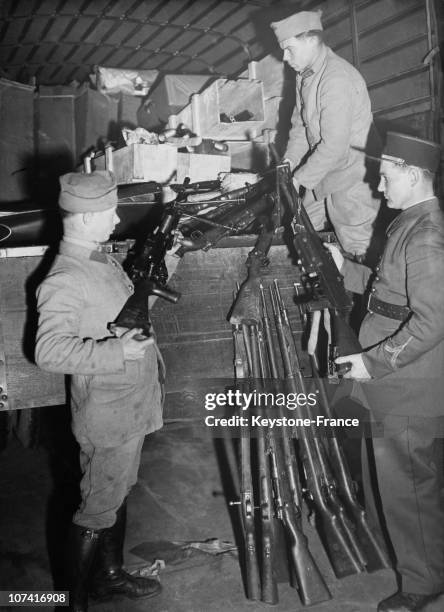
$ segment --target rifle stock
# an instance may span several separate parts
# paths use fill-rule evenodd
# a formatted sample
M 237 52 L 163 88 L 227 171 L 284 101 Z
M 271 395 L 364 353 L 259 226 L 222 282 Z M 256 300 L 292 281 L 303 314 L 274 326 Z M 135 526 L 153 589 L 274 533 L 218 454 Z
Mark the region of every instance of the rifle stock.
M 308 547 L 308 542 L 300 527 L 300 518 L 298 512 L 299 507 L 295 506 L 290 491 L 290 485 L 288 476 L 287 459 L 282 446 L 273 434 L 269 442 L 272 477 L 277 515 L 282 521 L 290 541 L 290 557 L 295 570 L 298 584 L 298 589 L 301 600 L 304 605 L 314 605 L 331 599 L 331 594 L 320 571 L 315 562 Z
M 267 266 L 269 262 L 267 256 L 269 250 L 272 242 L 274 232 L 274 228 L 263 226 L 262 231 L 253 250 L 248 254 L 246 264 L 248 271 L 247 279 L 242 284 L 228 316 L 231 324 L 257 324 L 261 321 L 260 302 L 260 272 L 263 267 Z

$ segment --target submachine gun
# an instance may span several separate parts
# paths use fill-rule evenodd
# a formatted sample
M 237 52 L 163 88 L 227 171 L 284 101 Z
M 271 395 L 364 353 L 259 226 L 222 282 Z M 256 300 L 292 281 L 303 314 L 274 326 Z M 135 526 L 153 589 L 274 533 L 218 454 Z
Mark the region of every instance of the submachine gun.
M 173 245 L 176 230 L 182 213 L 180 205 L 184 197 L 185 188 L 190 181 L 186 179 L 183 186 L 183 190 L 179 191 L 176 198 L 165 205 L 159 225 L 151 232 L 147 236 L 140 249 L 136 248 L 129 267 L 128 274 L 134 285 L 134 292 L 128 299 L 114 323 L 115 325 L 131 329 L 138 328 L 142 329 L 142 334 L 148 336 L 150 332 L 150 323 L 148 309 L 148 297 L 154 295 L 175 303 L 180 299 L 180 293 L 170 288 L 166 284 L 168 277 L 168 273 L 165 263 L 165 254 Z

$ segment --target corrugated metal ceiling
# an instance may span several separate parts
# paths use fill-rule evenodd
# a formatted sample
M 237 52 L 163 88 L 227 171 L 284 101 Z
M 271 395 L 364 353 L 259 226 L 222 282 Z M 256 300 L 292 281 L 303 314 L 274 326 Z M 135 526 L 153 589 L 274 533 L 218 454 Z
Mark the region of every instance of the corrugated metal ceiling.
M 86 80 L 94 64 L 120 68 L 155 69 L 167 72 L 207 73 L 229 75 L 237 74 L 248 61 L 264 55 L 270 35 L 266 25 L 271 17 L 278 18 L 308 3 L 298 0 L 284 6 L 276 0 L 46 0 L 4 0 L 1 4 L 0 43 L 0 62 L 4 77 L 27 84 L 34 76 L 38 84 L 65 84 L 75 80 L 81 82 Z

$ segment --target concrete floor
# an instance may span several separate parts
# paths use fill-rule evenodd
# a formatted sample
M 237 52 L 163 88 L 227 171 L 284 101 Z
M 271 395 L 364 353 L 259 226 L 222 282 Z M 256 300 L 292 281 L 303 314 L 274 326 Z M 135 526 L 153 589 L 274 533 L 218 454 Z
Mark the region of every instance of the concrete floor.
M 138 481 L 129 499 L 129 518 L 126 545 L 126 564 L 132 570 L 151 563 L 156 559 L 164 559 L 166 566 L 159 576 L 164 590 L 159 597 L 138 602 L 123 600 L 90 606 L 96 612 L 116 611 L 187 612 L 237 611 L 244 612 L 267 610 L 270 606 L 246 600 L 236 551 L 213 555 L 185 546 L 187 542 L 199 542 L 212 538 L 235 543 L 236 511 L 228 509 L 226 495 L 230 496 L 230 484 L 221 465 L 220 443 L 208 437 L 191 425 L 183 422 L 169 424 L 145 441 Z M 71 513 L 76 504 L 76 450 L 70 436 L 66 411 L 63 407 L 42 409 L 39 447 L 25 450 L 13 437 L 1 455 L 0 468 L 0 590 L 50 590 L 60 582 L 62 553 Z M 368 612 L 376 610 L 376 603 L 396 590 L 395 575 L 389 570 L 351 576 L 341 580 L 335 579 L 314 529 L 308 526 L 307 530 L 311 549 L 327 581 L 333 596 L 333 600 L 309 608 L 311 612 Z M 279 585 L 279 603 L 272 608 L 278 612 L 303 610 L 296 591 L 285 582 Z

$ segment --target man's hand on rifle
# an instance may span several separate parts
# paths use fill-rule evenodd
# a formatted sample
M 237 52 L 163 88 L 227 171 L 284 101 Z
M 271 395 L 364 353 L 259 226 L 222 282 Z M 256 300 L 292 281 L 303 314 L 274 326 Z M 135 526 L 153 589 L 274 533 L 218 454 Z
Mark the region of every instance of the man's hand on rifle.
M 363 360 L 362 353 L 356 353 L 358 354 L 353 354 L 339 357 L 335 359 L 335 363 L 339 365 L 342 364 L 349 364 L 350 368 L 343 376 L 345 378 L 352 378 L 358 380 L 367 380 L 372 378 L 368 371 L 365 365 Z
M 326 249 L 330 252 L 337 267 L 339 271 L 341 271 L 344 261 L 344 257 L 341 252 L 337 245 L 330 243 L 328 243 L 324 242 L 323 244 Z

